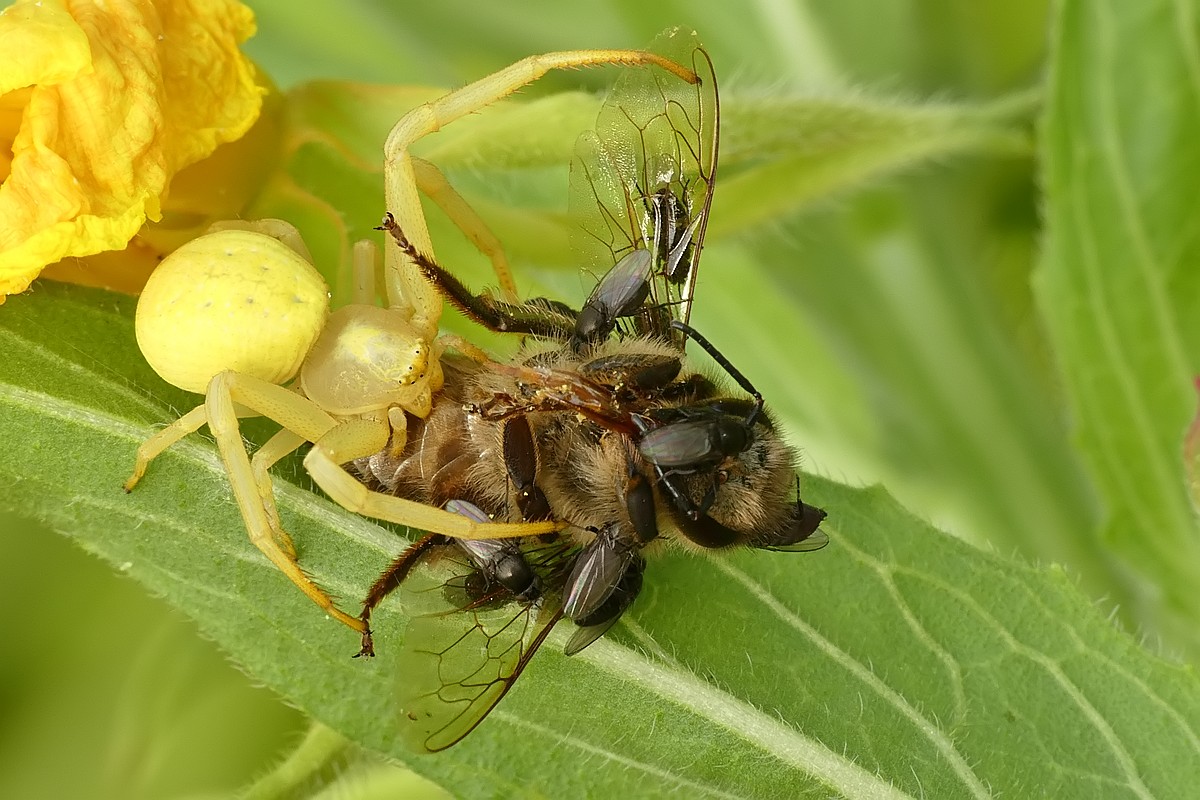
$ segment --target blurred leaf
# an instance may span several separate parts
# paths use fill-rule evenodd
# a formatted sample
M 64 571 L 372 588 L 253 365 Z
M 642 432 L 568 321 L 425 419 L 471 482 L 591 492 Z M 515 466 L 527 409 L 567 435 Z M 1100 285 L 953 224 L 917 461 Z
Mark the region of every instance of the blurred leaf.
M 1010 258 L 1030 261 L 1035 230 L 1030 222 L 1004 220 L 1007 184 L 1019 185 L 1020 175 L 999 180 L 985 167 L 969 163 L 956 169 L 911 176 L 900 186 L 883 186 L 857 196 L 850 208 L 822 209 L 782 230 L 744 238 L 742 258 L 730 261 L 724 252 L 710 251 L 697 315 L 708 330 L 737 330 L 742 335 L 720 340 L 733 362 L 764 365 L 751 378 L 790 425 L 817 470 L 843 469 L 854 480 L 881 480 L 904 504 L 950 524 L 958 535 L 998 548 L 1073 567 L 1096 597 L 1113 591 L 1108 553 L 1088 536 L 1096 505 L 1061 420 L 1052 381 L 1035 355 L 1021 346 L 1017 326 L 997 307 L 997 275 Z M 771 325 L 749 326 L 739 302 L 760 310 Z M 708 287 L 737 283 L 740 292 L 733 296 Z M 1020 263 L 1004 281 L 1026 283 Z
M 413 772 L 364 753 L 339 734 L 318 723 L 313 723 L 304 739 L 287 758 L 272 771 L 261 777 L 239 795 L 242 800 L 314 800 L 327 797 L 333 800 L 368 800 L 372 798 L 403 798 L 407 800 L 450 800 L 451 796 L 443 789 Z
M 1200 510 L 1200 412 L 1198 412 L 1189 426 L 1183 444 L 1183 461 L 1188 483 L 1190 498 L 1194 508 Z M 1200 378 L 1196 383 L 1196 389 L 1200 394 Z
M 1200 373 L 1200 328 L 1194 323 L 1200 310 L 1200 234 L 1196 211 L 1196 170 L 1200 168 L 1200 76 L 1194 55 L 1200 42 L 1196 3 L 1155 0 L 1133 4 L 1107 1 L 1060 3 L 1052 38 L 1056 55 L 1050 75 L 1043 148 L 1047 236 L 1035 288 L 1061 367 L 1078 444 L 1101 493 L 1104 518 L 1099 534 L 1105 546 L 1127 565 L 1124 593 L 1148 627 L 1195 655 L 1200 648 L 1200 528 L 1188 496 L 1181 452 L 1183 435 L 1195 411 L 1194 377 Z
M 555 636 L 493 717 L 461 745 L 436 757 L 414 757 L 399 749 L 390 664 L 406 623 L 401 609 L 387 603 L 377 614 L 379 659 L 352 660 L 358 637 L 326 619 L 249 545 L 212 446 L 189 440 L 163 456 L 132 495 L 120 491 L 137 443 L 176 414 L 181 397 L 148 374 L 133 344 L 130 301 L 85 289 L 42 283 L 34 293 L 11 298 L 0 321 L 0 437 L 19 446 L 0 449 L 3 506 L 48 521 L 182 609 L 254 676 L 350 740 L 398 759 L 460 795 L 488 793 L 503 785 L 507 794 L 645 796 L 675 791 L 725 797 L 817 796 L 976 797 L 1037 791 L 1058 797 L 1172 796 L 1189 783 L 1200 739 L 1200 698 L 1193 673 L 1148 655 L 1110 624 L 1058 570 L 1033 570 L 983 553 L 934 531 L 902 511 L 880 490 L 854 490 L 810 478 L 805 495 L 830 510 L 831 547 L 815 555 L 744 552 L 707 560 L 673 552 L 651 565 L 646 591 L 616 635 L 569 659 L 559 652 L 564 636 Z M 393 534 L 280 480 L 281 513 L 308 570 L 343 598 L 360 597 L 373 576 L 404 544 Z
M 225 796 L 262 770 L 262 764 L 304 727 L 301 715 L 233 667 L 215 644 L 198 636 L 190 620 L 102 561 L 80 550 L 74 542 L 24 517 L 0 510 L 0 604 L 22 611 L 5 617 L 0 667 L 0 798 L 74 797 L 95 800 L 156 800 L 167 797 Z M 0 494 L 10 490 L 8 473 L 0 481 Z M 253 719 L 253 724 L 230 726 L 230 719 Z
M 814 201 L 867 185 L 890 173 L 940 159 L 971 152 L 1004 155 L 1030 153 L 1033 143 L 1027 119 L 1038 104 L 1036 95 L 1018 96 L 991 107 L 909 104 L 851 95 L 834 101 L 818 99 L 799 101 L 777 98 L 742 103 L 726 102 L 723 110 L 722 175 L 708 234 L 716 238 L 786 217 Z M 746 161 L 754 162 L 748 168 L 736 169 Z
M 991 105 L 905 103 L 861 94 L 839 99 L 727 94 L 722 101 L 722 155 L 709 244 L 781 218 L 812 202 L 869 185 L 894 172 L 969 153 L 999 155 L 1028 152 L 1030 146 L 1029 117 L 1038 104 L 1036 96 L 1024 93 Z M 577 283 L 578 265 L 568 246 L 568 220 L 562 212 L 567 172 L 578 133 L 594 125 L 600 99 L 573 91 L 529 101 L 504 100 L 415 144 L 414 153 L 437 164 L 502 238 L 510 258 L 523 266 L 517 275 L 528 292 L 546 288 L 542 269 L 567 270 Z M 300 227 L 337 297 L 344 297 L 349 287 L 349 244 L 360 238 L 380 236 L 371 229 L 382 215 L 382 143 L 394 122 L 410 109 L 441 93 L 437 90 L 408 87 L 384 87 L 322 81 L 297 87 L 289 93 L 281 170 L 247 213 L 258 216 L 281 216 Z M 483 261 L 431 203 L 425 203 L 440 258 L 471 283 Z M 566 300 L 578 303 L 587 290 L 578 286 Z
M 714 58 L 718 73 L 758 85 L 788 85 L 794 88 L 866 83 L 903 86 L 920 91 L 989 96 L 1028 82 L 1038 74 L 1046 45 L 1044 27 L 1049 0 L 980 0 L 968 4 L 949 0 L 845 0 L 835 3 L 759 3 L 750 6 L 677 0 L 643 3 L 620 0 L 588 0 L 567 4 L 552 0 L 526 0 L 517 13 L 508 5 L 482 6 L 474 0 L 445 0 L 436 4 L 398 5 L 388 0 L 347 0 L 297 15 L 294 3 L 283 0 L 254 0 L 260 31 L 247 48 L 284 87 L 314 78 L 337 78 L 385 83 L 420 82 L 453 87 L 532 53 L 588 47 L 643 47 L 667 26 L 692 27 L 700 33 Z M 603 86 L 607 81 L 587 72 L 550 76 L 552 90 Z

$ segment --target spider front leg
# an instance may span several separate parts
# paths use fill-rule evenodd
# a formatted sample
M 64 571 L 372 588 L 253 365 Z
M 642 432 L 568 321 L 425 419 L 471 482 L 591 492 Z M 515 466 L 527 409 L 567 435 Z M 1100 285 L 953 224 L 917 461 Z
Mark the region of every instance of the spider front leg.
M 517 302 L 518 296 L 515 282 L 502 245 L 499 240 L 470 204 L 449 182 L 441 171 L 433 164 L 422 159 L 413 158 L 413 164 L 416 183 L 421 193 L 430 198 L 470 241 L 476 249 L 486 256 L 490 261 L 502 295 L 506 301 Z
M 135 464 L 132 473 L 123 486 L 126 493 L 131 492 L 143 478 L 151 462 L 159 455 L 178 441 L 197 431 L 207 423 L 207 414 L 203 403 L 176 420 L 166 427 L 158 431 L 139 445 L 135 458 Z
M 577 314 L 562 306 L 532 302 L 514 303 L 499 300 L 487 294 L 475 295 L 457 278 L 434 261 L 432 257 L 418 249 L 389 211 L 379 229 L 386 231 L 397 247 L 423 275 L 426 283 L 448 299 L 467 316 L 492 331 L 535 335 L 544 338 L 564 338 L 574 332 Z
M 387 208 L 411 238 L 416 250 L 433 259 L 433 248 L 420 203 L 418 174 L 409 150 L 414 142 L 464 116 L 475 112 L 535 81 L 550 71 L 608 64 L 631 66 L 654 65 L 693 85 L 701 80 L 693 71 L 655 53 L 633 50 L 577 50 L 530 56 L 488 76 L 410 111 L 393 128 L 385 144 L 385 195 Z M 428 283 L 419 269 L 397 248 L 387 248 L 387 293 L 389 307 L 413 309 L 412 322 L 421 330 L 436 331 L 442 304 L 438 291 Z

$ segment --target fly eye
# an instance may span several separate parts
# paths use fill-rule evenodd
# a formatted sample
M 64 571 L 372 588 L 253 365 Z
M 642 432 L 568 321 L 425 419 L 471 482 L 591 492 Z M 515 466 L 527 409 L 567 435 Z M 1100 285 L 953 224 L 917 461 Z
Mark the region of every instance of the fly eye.
M 721 453 L 727 455 L 736 455 L 746 450 L 749 446 L 751 438 L 750 430 L 742 419 L 724 418 L 716 426 L 717 449 Z

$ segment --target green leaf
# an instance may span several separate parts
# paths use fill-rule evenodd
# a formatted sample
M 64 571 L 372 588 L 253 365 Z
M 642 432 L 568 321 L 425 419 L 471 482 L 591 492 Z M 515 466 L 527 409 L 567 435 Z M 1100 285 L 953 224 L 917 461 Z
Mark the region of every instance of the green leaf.
M 713 249 L 706 254 L 696 321 L 705 331 L 736 331 L 719 339 L 728 357 L 741 366 L 790 425 L 814 470 L 849 476 L 848 481 L 882 482 L 906 506 L 941 522 L 969 541 L 1075 569 L 1093 597 L 1111 596 L 1119 568 L 1090 533 L 1097 506 L 1061 419 L 1051 373 L 1039 359 L 1025 278 L 1034 240 L 1033 217 L 1009 219 L 1013 193 L 1025 200 L 1029 163 L 972 165 L 907 178 L 902 186 L 879 187 L 855 197 L 849 208 L 828 209 L 807 215 L 782 231 L 744 238 L 737 252 Z
M 1196 3 L 1161 0 L 1138 2 L 1061 2 L 1052 34 L 1056 55 L 1049 81 L 1044 140 L 1046 241 L 1035 289 L 1062 371 L 1078 443 L 1103 501 L 1104 520 L 1098 536 L 1129 568 L 1123 591 L 1147 625 L 1194 654 L 1200 645 L 1200 528 L 1188 496 L 1182 451 L 1184 434 L 1195 410 L 1194 379 L 1200 372 L 1200 328 L 1195 323 L 1200 307 L 1200 232 L 1196 212 L 1196 170 L 1200 165 L 1200 71 L 1195 56 L 1200 41 Z
M 711 560 L 673 551 L 650 565 L 644 595 L 614 634 L 572 659 L 560 654 L 564 636 L 554 636 L 497 711 L 464 743 L 436 757 L 415 757 L 401 750 L 394 725 L 394 654 L 406 623 L 402 611 L 387 603 L 377 614 L 379 659 L 353 661 L 357 637 L 328 620 L 256 552 L 246 538 L 213 447 L 201 439 L 185 441 L 160 458 L 134 494 L 120 491 L 138 441 L 196 401 L 163 386 L 140 361 L 132 338 L 131 300 L 42 282 L 31 294 L 10 298 L 0 317 L 0 425 L 0 506 L 47 521 L 187 613 L 253 676 L 352 741 L 394 757 L 460 795 L 482 794 L 659 796 L 673 790 L 696 796 L 980 797 L 1037 793 L 1058 797 L 1177 797 L 1189 783 L 1200 745 L 1200 694 L 1194 673 L 1149 655 L 1111 625 L 1059 569 L 1034 570 L 975 550 L 916 521 L 879 490 L 855 490 L 810 477 L 805 496 L 829 510 L 830 548 L 815 554 L 740 552 Z M 394 533 L 332 506 L 306 489 L 278 480 L 283 522 L 297 542 L 303 565 L 336 594 L 353 601 L 405 542 Z
M 1030 152 L 1033 142 L 1027 119 L 1038 106 L 1037 94 L 1017 95 L 991 107 L 905 103 L 852 93 L 838 99 L 814 98 L 803 100 L 780 98 L 725 102 L 723 112 L 722 175 L 709 228 L 710 236 L 741 232 L 784 217 L 810 204 L 874 182 L 887 175 L 936 160 L 974 152 L 995 155 L 1018 155 Z
M 837 99 L 733 93 L 722 97 L 722 148 L 712 220 L 707 237 L 709 245 L 751 231 L 820 200 L 874 184 L 889 175 L 935 161 L 968 154 L 1011 155 L 1030 151 L 1030 116 L 1037 106 L 1036 94 L 1023 93 L 989 105 L 904 102 L 857 93 Z M 593 127 L 601 99 L 579 92 L 566 92 L 529 101 L 507 99 L 414 144 L 414 153 L 438 165 L 495 231 L 502 231 L 507 255 L 519 265 L 522 288 L 546 289 L 545 280 L 562 285 L 564 269 L 581 299 L 587 292 L 577 283 L 578 264 L 567 243 L 570 222 L 562 212 L 567 170 L 579 132 Z M 426 88 L 373 86 L 325 81 L 302 85 L 289 91 L 281 170 L 248 213 L 287 218 L 305 232 L 315 258 L 339 298 L 348 293 L 350 242 L 379 235 L 370 230 L 382 215 L 382 143 L 394 122 L 411 108 L 441 93 Z M 439 258 L 469 279 L 495 282 L 478 268 L 484 263 L 439 211 L 425 203 Z

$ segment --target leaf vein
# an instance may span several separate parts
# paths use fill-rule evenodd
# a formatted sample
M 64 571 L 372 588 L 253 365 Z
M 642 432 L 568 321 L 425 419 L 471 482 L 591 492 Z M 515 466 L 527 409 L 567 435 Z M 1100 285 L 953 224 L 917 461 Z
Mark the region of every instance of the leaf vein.
M 1186 363 L 1176 334 L 1166 323 L 1172 316 L 1161 286 L 1155 279 L 1155 262 L 1122 153 L 1121 141 L 1116 122 L 1118 106 L 1115 98 L 1113 81 L 1096 81 L 1095 87 L 1103 121 L 1099 128 L 1101 161 L 1109 178 L 1114 196 L 1123 211 L 1119 222 L 1130 237 L 1134 263 L 1142 279 L 1145 300 L 1152 306 L 1154 321 L 1159 329 L 1156 335 L 1141 330 L 1137 337 L 1122 337 L 1115 328 L 1113 311 L 1102 287 L 1111 284 L 1103 279 L 1094 245 L 1097 239 L 1089 212 L 1091 208 L 1090 186 L 1086 180 L 1071 181 L 1078 196 L 1073 205 L 1082 240 L 1082 260 L 1086 288 L 1101 341 L 1115 367 L 1110 372 L 1116 379 L 1117 386 L 1138 433 L 1133 441 L 1146 443 L 1148 465 L 1155 475 L 1154 480 L 1141 482 L 1142 486 L 1173 487 L 1180 482 L 1151 443 L 1158 440 L 1152 415 L 1145 406 L 1142 388 L 1137 385 L 1132 377 L 1139 374 L 1125 345 L 1136 342 L 1159 341 L 1164 344 L 1173 375 L 1187 375 Z M 1112 59 L 1113 33 L 1111 21 L 1101 5 L 1096 5 L 1099 33 L 1097 38 L 1108 59 Z M 1179 513 L 1172 494 L 1154 505 Z M 1111 465 L 1118 459 L 1114 452 L 1109 459 Z M 1121 473 L 1110 466 L 1109 475 Z M 1104 426 L 1094 425 L 1093 430 L 1103 430 Z M 1081 403 L 1089 393 L 1080 393 Z M 1116 443 L 1102 441 L 1102 447 Z
M 405 543 L 396 534 L 365 517 L 350 512 L 312 492 L 275 477 L 273 483 L 277 497 L 285 502 L 289 509 L 312 522 L 366 545 L 389 557 L 396 555 L 398 542 Z M 125 420 L 40 392 L 13 385 L 0 385 L 0 401 L 23 407 L 31 413 L 50 416 L 68 423 L 96 430 L 108 436 L 139 444 L 147 438 L 151 431 L 149 426 L 132 424 Z M 173 445 L 170 452 L 224 480 L 227 473 L 214 444 L 186 439 Z M 132 513 L 132 508 L 121 509 L 122 513 Z
M 684 778 L 670 771 L 656 767 L 648 763 L 636 760 L 583 740 L 571 734 L 542 725 L 500 709 L 493 712 L 491 716 L 512 725 L 529 730 L 541 735 L 559 745 L 572 747 L 589 755 L 599 756 L 604 759 L 675 784 L 678 791 L 686 788 L 709 796 L 731 800 L 744 800 L 744 795 L 737 795 Z
M 19 335 L 12 328 L 0 329 L 0 337 L 8 340 L 3 349 L 7 357 L 11 357 L 13 346 L 22 347 L 34 357 L 43 361 L 45 371 L 52 373 L 66 372 L 79 377 L 81 384 L 94 385 L 98 380 L 104 382 L 110 389 L 124 398 L 137 404 L 145 411 L 160 417 L 164 412 L 164 408 L 133 388 L 126 382 L 110 375 L 105 376 L 100 369 L 94 369 L 63 357 L 43 344 Z
M 781 761 L 801 770 L 830 785 L 845 798 L 893 798 L 900 800 L 909 796 L 878 775 L 869 772 L 842 755 L 833 752 L 821 743 L 778 721 L 754 706 L 717 689 L 688 670 L 668 669 L 627 648 L 617 645 L 602 638 L 583 651 L 576 657 L 651 691 L 751 742 Z
M 1113 753 L 1117 763 L 1125 775 L 1125 784 L 1139 797 L 1148 799 L 1154 797 L 1138 775 L 1136 764 L 1116 733 L 1079 687 L 1066 674 L 1056 660 L 1021 642 L 1005 628 L 1001 621 L 971 595 L 955 585 L 950 584 L 931 574 L 923 574 L 924 579 L 948 594 L 957 598 L 963 606 L 991 625 L 997 636 L 1017 655 L 1025 658 L 1043 669 L 1092 724 Z
M 728 563 L 714 560 L 714 565 L 740 583 L 758 600 L 782 621 L 811 641 L 821 650 L 895 708 L 901 715 L 909 719 L 942 756 L 973 797 L 988 798 L 992 795 L 975 774 L 954 743 L 941 729 L 910 704 L 904 697 L 888 686 L 867 666 L 860 663 L 823 636 L 782 604 L 762 585 Z

